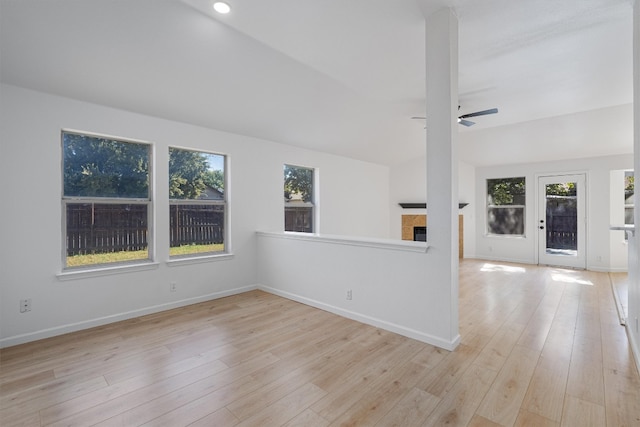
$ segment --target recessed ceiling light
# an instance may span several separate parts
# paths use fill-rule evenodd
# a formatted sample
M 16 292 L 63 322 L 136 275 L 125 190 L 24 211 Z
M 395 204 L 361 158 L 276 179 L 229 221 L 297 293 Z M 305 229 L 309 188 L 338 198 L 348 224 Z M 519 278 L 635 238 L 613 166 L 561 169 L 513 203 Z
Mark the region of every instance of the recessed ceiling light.
M 219 13 L 221 14 L 225 14 L 229 13 L 231 9 L 229 5 L 230 4 L 228 4 L 224 2 L 215 2 L 213 5 L 214 10 Z

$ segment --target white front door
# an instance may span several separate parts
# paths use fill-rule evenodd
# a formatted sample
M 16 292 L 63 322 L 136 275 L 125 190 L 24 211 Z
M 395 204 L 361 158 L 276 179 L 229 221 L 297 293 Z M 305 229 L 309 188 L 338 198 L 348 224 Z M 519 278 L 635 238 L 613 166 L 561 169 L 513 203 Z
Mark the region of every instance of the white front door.
M 586 269 L 586 258 L 585 254 L 586 242 L 586 215 L 585 190 L 586 180 L 584 174 L 572 175 L 544 176 L 538 177 L 538 216 L 536 225 L 538 232 L 538 264 L 579 268 Z

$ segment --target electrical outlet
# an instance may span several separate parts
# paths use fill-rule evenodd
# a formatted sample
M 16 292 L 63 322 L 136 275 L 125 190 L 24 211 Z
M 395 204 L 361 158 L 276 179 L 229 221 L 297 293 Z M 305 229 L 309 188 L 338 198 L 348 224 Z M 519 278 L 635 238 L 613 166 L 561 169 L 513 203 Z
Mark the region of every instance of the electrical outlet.
M 23 313 L 31 311 L 31 298 L 27 299 L 20 300 L 20 313 Z
M 175 282 L 171 282 L 173 283 L 170 283 L 170 292 L 176 292 L 177 290 L 177 284 Z
M 348 291 L 347 289 L 346 298 L 348 300 L 352 300 L 352 291 L 350 288 Z

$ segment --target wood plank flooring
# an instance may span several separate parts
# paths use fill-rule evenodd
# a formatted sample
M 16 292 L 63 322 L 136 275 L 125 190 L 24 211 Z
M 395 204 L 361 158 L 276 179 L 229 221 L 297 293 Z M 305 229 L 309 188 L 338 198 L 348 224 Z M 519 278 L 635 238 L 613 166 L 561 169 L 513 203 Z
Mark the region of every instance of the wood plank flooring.
M 460 269 L 460 317 L 461 345 L 453 353 L 260 291 L 251 292 L 6 349 L 0 350 L 0 425 L 7 426 L 331 426 L 640 426 L 640 379 L 631 355 L 624 328 L 620 326 L 608 274 L 472 260 L 463 260 Z

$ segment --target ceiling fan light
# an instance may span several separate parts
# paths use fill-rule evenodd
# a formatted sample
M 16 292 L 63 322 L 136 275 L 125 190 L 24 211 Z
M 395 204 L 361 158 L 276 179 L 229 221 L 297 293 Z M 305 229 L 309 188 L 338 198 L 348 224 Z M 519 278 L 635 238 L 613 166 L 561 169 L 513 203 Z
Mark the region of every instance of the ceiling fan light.
M 228 3 L 218 1 L 213 4 L 213 7 L 215 11 L 221 14 L 227 14 L 229 13 L 231 9 Z

